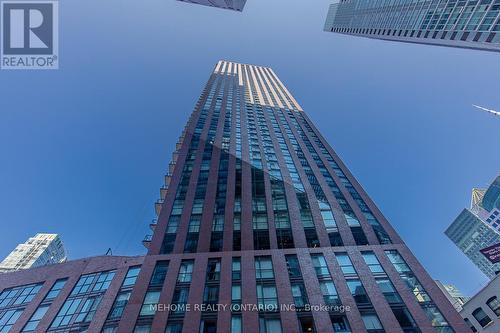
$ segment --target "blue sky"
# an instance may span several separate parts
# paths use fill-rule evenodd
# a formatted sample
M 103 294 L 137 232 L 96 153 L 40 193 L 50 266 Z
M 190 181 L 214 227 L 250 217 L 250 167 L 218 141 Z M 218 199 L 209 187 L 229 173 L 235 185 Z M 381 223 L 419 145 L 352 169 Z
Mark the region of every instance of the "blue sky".
M 145 253 L 140 242 L 154 216 L 153 204 L 157 197 L 175 143 L 215 63 L 222 59 L 269 66 L 274 69 L 433 277 L 455 284 L 467 294 L 478 290 L 487 280 L 444 235 L 443 231 L 469 202 L 471 187 L 486 186 L 499 172 L 500 119 L 472 108 L 472 103 L 491 108 L 500 108 L 499 82 L 500 54 L 477 51 L 389 42 L 344 36 L 323 32 L 322 28 L 330 0 L 249 0 L 243 13 L 181 3 L 171 0 L 131 1 L 127 0 L 60 2 L 60 71 L 0 71 L 0 257 L 7 255 L 16 245 L 37 232 L 60 232 L 71 259 L 105 253 L 110 246 L 115 254 L 129 255 Z

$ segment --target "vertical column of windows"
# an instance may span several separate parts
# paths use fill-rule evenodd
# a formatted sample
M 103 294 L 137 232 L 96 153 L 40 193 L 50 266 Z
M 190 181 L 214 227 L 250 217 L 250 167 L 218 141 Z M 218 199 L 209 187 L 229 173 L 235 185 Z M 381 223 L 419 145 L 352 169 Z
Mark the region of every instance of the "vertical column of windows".
M 315 254 L 311 255 L 312 261 L 320 287 L 324 302 L 329 308 L 330 317 L 332 322 L 333 329 L 335 333 L 349 333 L 351 332 L 349 323 L 346 316 L 336 309 L 341 309 L 342 304 L 338 294 L 337 290 L 333 281 L 325 259 L 322 254 Z
M 205 198 L 210 170 L 213 150 L 218 123 L 220 115 L 223 95 L 223 89 L 221 87 L 216 97 L 214 110 L 211 119 L 205 144 L 197 182 L 191 214 L 188 226 L 188 231 L 184 248 L 184 253 L 191 253 L 195 252 L 197 248 Z M 222 80 L 221 86 L 223 87 L 224 78 Z
M 191 281 L 193 272 L 194 260 L 183 260 L 180 266 L 174 291 L 171 303 L 171 310 L 169 314 L 169 321 L 182 322 L 186 311 Z
M 63 278 L 55 281 L 54 285 L 52 287 L 29 320 L 23 328 L 21 332 L 30 332 L 35 331 L 39 323 L 43 318 L 53 301 L 59 294 L 64 287 L 67 281 L 67 278 Z M 0 332 L 3 332 L 1 328 Z M 20 294 L 24 294 L 24 292 Z
M 442 333 L 452 333 L 454 332 L 445 319 L 440 311 L 432 301 L 428 294 L 406 262 L 397 250 L 386 250 L 385 253 L 402 279 L 406 284 L 411 292 L 414 294 L 415 298 L 422 308 L 430 320 L 433 327 L 435 327 L 437 332 Z
M 286 120 L 282 110 L 279 111 L 278 116 L 293 148 L 300 162 L 304 172 L 315 194 L 321 215 L 332 246 L 343 246 L 343 242 L 341 237 L 330 205 L 327 200 L 326 196 L 308 162 L 300 146 L 287 121 Z
M 319 247 L 319 241 L 315 227 L 312 214 L 310 208 L 309 200 L 305 191 L 304 186 L 301 180 L 289 150 L 282 132 L 278 124 L 276 112 L 275 112 L 270 108 L 266 108 L 275 134 L 287 168 L 292 180 L 294 190 L 298 204 L 302 226 L 303 226 L 306 239 L 307 246 L 312 248 L 315 247 Z
M 296 118 L 293 111 L 288 110 L 288 115 L 306 147 L 331 190 L 340 206 L 343 212 L 357 245 L 367 245 L 368 242 L 359 221 L 351 207 L 335 182 L 318 154 L 317 153 L 305 132 L 303 131 Z
M 298 117 L 300 117 L 306 129 L 313 139 L 328 162 L 328 163 L 338 177 L 343 185 L 357 204 L 367 221 L 372 227 L 380 244 L 390 244 L 391 241 L 387 233 L 376 218 L 366 203 L 347 177 L 340 167 L 335 161 L 324 145 L 305 118 L 302 113 L 298 113 Z M 343 203 L 341 206 L 349 216 L 353 216 L 354 214 L 337 186 L 330 176 L 328 182 L 334 193 L 338 201 Z
M 255 267 L 256 277 L 257 299 L 259 314 L 259 333 L 281 333 L 282 329 L 280 320 L 278 300 L 272 261 L 271 257 L 267 256 L 262 256 L 258 257 L 255 257 Z
M 216 304 L 218 304 L 219 299 L 220 267 L 220 259 L 209 259 L 207 267 L 205 287 L 203 297 L 204 310 L 201 317 L 199 333 L 209 333 L 216 332 L 217 328 L 217 319 Z
M 236 143 L 235 152 L 236 156 L 235 173 L 235 190 L 234 197 L 233 220 L 233 250 L 237 251 L 241 250 L 241 208 L 242 186 L 242 150 L 241 127 L 241 118 L 240 97 L 239 93 L 236 94 L 236 106 L 235 121 L 236 125 L 235 132 L 235 145 Z

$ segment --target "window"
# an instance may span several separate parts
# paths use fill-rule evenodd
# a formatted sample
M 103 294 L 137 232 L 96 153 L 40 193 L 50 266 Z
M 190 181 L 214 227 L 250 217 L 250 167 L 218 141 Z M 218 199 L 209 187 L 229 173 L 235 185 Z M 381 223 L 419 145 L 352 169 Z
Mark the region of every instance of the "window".
M 109 271 L 111 272 L 104 272 L 100 273 L 97 279 L 97 281 L 92 289 L 92 291 L 104 291 L 108 289 L 111 282 L 114 277 L 115 273 L 114 271 Z
M 220 260 L 218 259 L 209 259 L 207 267 L 207 275 L 206 277 L 207 281 L 219 281 L 220 277 Z
M 477 331 L 477 330 L 470 320 L 467 318 L 464 319 L 464 320 L 468 326 L 469 326 L 473 333 L 476 333 Z
M 183 313 L 185 310 L 185 306 L 187 303 L 187 301 L 189 293 L 189 288 L 187 287 L 180 287 L 182 288 L 177 288 L 174 290 L 174 294 L 172 300 L 172 304 L 176 305 L 177 306 L 176 313 Z
M 362 314 L 361 316 L 364 324 L 366 328 L 369 333 L 376 332 L 383 332 L 383 328 L 376 314 Z
M 472 313 L 473 316 L 482 327 L 484 327 L 490 323 L 491 322 L 492 322 L 491 318 L 486 314 L 482 308 L 476 308 Z
M 278 318 L 270 318 L 262 317 L 262 315 L 259 319 L 259 333 L 282 333 L 282 329 L 280 319 Z
M 255 261 L 256 279 L 270 279 L 274 278 L 274 275 L 272 262 L 271 257 L 257 257 L 256 256 Z
M 129 299 L 131 294 L 131 291 L 126 291 L 118 294 L 111 310 L 108 318 L 111 319 L 116 319 L 121 317 L 126 305 L 127 305 Z
M 302 333 L 315 333 L 316 331 L 314 326 L 314 322 L 312 317 L 308 316 L 301 316 L 297 319 L 299 319 L 301 330 Z
M 231 320 L 231 333 L 242 333 L 242 319 L 241 315 L 232 315 Z
M 429 319 L 430 320 L 433 327 L 445 327 L 449 326 L 447 321 L 444 318 L 439 310 L 434 306 L 425 306 L 427 307 L 423 307 L 423 309 Z
M 233 258 L 232 263 L 232 279 L 235 280 L 241 280 L 241 258 L 237 257 L 239 258 Z
M 267 310 L 271 311 L 275 309 L 277 309 L 278 303 L 276 288 L 274 285 L 271 285 L 257 284 L 257 294 L 258 304 L 262 306 Z
M 69 299 L 64 303 L 51 325 L 51 328 L 55 328 L 61 326 L 69 325 L 73 316 L 77 311 L 78 308 L 82 301 L 82 298 L 76 298 L 74 299 Z
M 151 325 L 137 325 L 135 328 L 133 333 L 150 333 L 151 327 Z
M 166 328 L 165 333 L 181 333 L 182 331 L 182 326 L 183 328 L 182 322 L 178 322 L 180 323 L 167 323 L 167 324 Z
M 203 300 L 204 304 L 217 304 L 218 302 L 219 286 L 205 286 Z
M 67 278 L 63 278 L 65 279 L 60 279 L 56 280 L 56 281 L 49 292 L 47 294 L 45 298 L 45 300 L 48 300 L 56 298 L 59 294 L 60 292 L 63 288 L 67 280 Z
M 154 269 L 149 285 L 152 286 L 162 286 L 166 276 L 168 269 L 168 261 L 158 261 Z
M 320 287 L 323 297 L 325 304 L 330 305 L 340 305 L 340 302 L 341 303 L 339 298 L 338 293 L 333 282 L 331 281 L 323 281 L 321 282 L 320 283 Z
M 355 275 L 356 271 L 347 253 L 337 253 L 336 256 L 337 260 L 344 275 Z
M 285 257 L 287 265 L 288 273 L 290 278 L 299 278 L 302 276 L 298 259 L 296 255 L 287 255 Z
M 15 310 L 9 310 L 3 313 L 4 314 L 0 316 L 0 332 L 2 333 L 6 333 L 10 330 L 17 320 L 21 315 L 24 310 L 25 309 L 17 309 Z
M 361 281 L 357 280 L 349 280 L 348 279 L 347 284 L 352 295 L 357 305 L 363 304 L 367 304 L 371 302 L 370 301 L 365 289 L 362 284 Z
M 134 267 L 130 267 L 125 278 L 123 282 L 122 287 L 126 287 L 135 285 L 135 283 L 139 274 L 141 268 L 140 266 L 136 266 Z
M 241 294 L 241 285 L 237 284 L 233 284 L 231 294 L 232 304 L 241 304 L 242 297 Z
M 18 305 L 28 303 L 32 301 L 42 286 L 42 284 L 32 284 L 30 285 L 20 286 L 18 287 L 6 289 L 0 294 L 0 308 L 6 307 L 12 305 Z
M 398 272 L 398 273 L 402 273 L 411 272 L 410 268 L 408 266 L 397 250 L 387 250 L 385 252 L 387 256 L 395 268 Z
M 186 260 L 188 261 L 183 261 L 180 266 L 178 277 L 177 281 L 182 283 L 185 282 L 191 282 L 193 269 L 194 261 L 192 260 Z
M 489 308 L 494 312 L 496 316 L 500 316 L 500 302 L 496 296 L 494 296 L 489 299 L 486 302 Z
M 155 309 L 158 303 L 160 295 L 160 291 L 150 291 L 146 293 L 140 312 L 140 316 L 150 316 L 155 314 Z
M 217 320 L 215 319 L 202 319 L 200 323 L 200 328 L 199 333 L 216 333 L 217 331 Z
M 34 331 L 37 327 L 39 323 L 47 311 L 50 305 L 45 305 L 38 307 L 38 308 L 27 323 L 22 331 L 23 332 L 27 332 Z
M 326 261 L 323 255 L 314 255 L 312 256 L 311 256 L 314 268 L 318 277 L 330 277 L 329 269 L 328 269 Z
M 369 268 L 371 272 L 375 274 L 380 273 L 384 273 L 384 270 L 380 264 L 380 263 L 377 258 L 373 252 L 362 252 L 362 255 L 365 262 Z
M 406 329 L 411 329 L 416 327 L 416 324 L 413 318 L 409 312 L 406 308 L 392 308 L 392 310 L 396 318 L 402 329 L 406 331 Z
M 74 323 L 79 323 L 90 322 L 93 318 L 99 305 L 101 300 L 101 296 L 94 296 L 86 299 L 83 305 L 75 319 Z
M 351 330 L 347 319 L 346 316 L 332 316 L 331 319 L 334 333 L 351 333 Z
M 308 304 L 307 294 L 303 283 L 296 283 L 291 285 L 292 293 L 294 301 L 296 308 L 304 308 L 306 304 Z
M 382 293 L 389 304 L 398 303 L 402 303 L 402 301 L 399 295 L 395 289 L 391 281 L 387 278 L 378 278 L 380 279 L 376 279 L 376 283 L 377 283 Z

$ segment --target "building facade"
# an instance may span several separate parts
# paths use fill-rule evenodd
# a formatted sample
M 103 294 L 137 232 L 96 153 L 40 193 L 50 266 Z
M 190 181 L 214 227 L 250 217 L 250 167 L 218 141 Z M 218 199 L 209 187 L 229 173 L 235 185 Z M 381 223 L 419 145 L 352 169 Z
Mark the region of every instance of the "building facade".
M 469 297 L 464 296 L 456 286 L 449 284 L 445 284 L 438 280 L 436 280 L 436 283 L 441 290 L 443 292 L 450 302 L 458 312 L 462 310 L 462 306 L 471 298 Z
M 494 0 L 374 0 L 340 0 L 340 3 L 331 4 L 323 30 L 338 33 L 394 41 L 477 49 L 500 52 L 500 0 Z
M 54 267 L 63 273 L 53 275 L 16 273 L 0 275 L 0 318 L 11 325 L 11 333 L 20 332 L 37 325 L 40 332 L 77 332 L 256 333 L 383 333 L 464 333 L 469 331 L 463 320 L 309 119 L 301 107 L 271 68 L 220 61 L 214 69 L 178 142 L 156 206 L 158 217 L 151 225 L 154 234 L 143 239 L 149 254 L 139 259 L 108 257 L 92 259 L 91 269 L 84 269 L 85 264 L 72 262 Z M 39 289 L 31 303 L 20 303 L 9 296 L 15 288 L 26 288 L 35 284 Z M 44 300 L 60 279 L 69 278 L 61 293 L 50 303 Z
M 243 11 L 244 7 L 246 3 L 246 0 L 177 0 L 184 2 L 209 6 L 238 11 Z
M 66 259 L 66 252 L 62 242 L 57 234 L 53 234 L 38 233 L 34 237 L 30 237 L 26 242 L 18 245 L 0 264 L 0 273 L 43 266 L 46 265 L 64 262 Z
M 463 305 L 463 309 L 459 313 L 473 332 L 486 333 L 495 333 L 500 331 L 500 275 L 496 277 L 486 286 Z
M 474 189 L 471 202 L 471 207 L 464 209 L 447 229 L 445 234 L 482 272 L 491 279 L 500 271 L 500 263 L 492 263 L 481 251 L 481 250 L 500 243 L 500 211 L 498 207 L 500 200 L 500 191 L 499 189 L 500 179 L 499 175 L 486 190 L 482 190 Z

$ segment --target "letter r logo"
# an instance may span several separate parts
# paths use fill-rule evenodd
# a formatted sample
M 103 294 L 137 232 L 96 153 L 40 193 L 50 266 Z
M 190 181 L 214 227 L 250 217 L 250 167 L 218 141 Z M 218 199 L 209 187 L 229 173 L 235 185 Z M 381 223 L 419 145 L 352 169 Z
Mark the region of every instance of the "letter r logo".
M 54 30 L 53 3 L 15 1 L 14 2 L 2 2 L 3 54 L 28 55 L 34 55 L 53 54 L 53 49 Z

